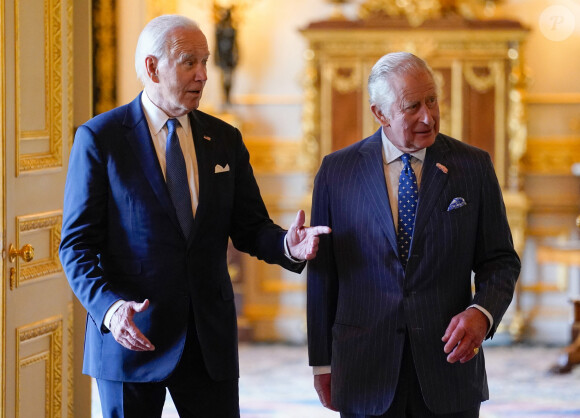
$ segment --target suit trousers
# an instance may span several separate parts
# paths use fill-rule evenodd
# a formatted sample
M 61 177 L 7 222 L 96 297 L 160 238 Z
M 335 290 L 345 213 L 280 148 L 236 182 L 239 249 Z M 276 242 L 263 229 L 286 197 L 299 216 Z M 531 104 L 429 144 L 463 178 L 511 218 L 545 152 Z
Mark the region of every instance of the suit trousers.
M 102 406 L 103 418 L 161 418 L 167 387 L 178 412 L 180 418 L 240 418 L 238 379 L 219 381 L 212 380 L 207 372 L 202 356 L 192 315 L 190 314 L 189 327 L 183 354 L 176 368 L 168 378 L 160 382 L 153 382 L 137 383 L 97 379 L 97 383 Z
M 402 362 L 397 386 L 394 398 L 392 404 L 384 414 L 376 416 L 372 415 L 356 414 L 340 414 L 341 418 L 475 418 L 479 417 L 480 403 L 469 410 L 448 414 L 436 414 L 430 411 L 426 404 L 422 395 L 420 386 L 414 364 L 409 338 L 407 333 L 404 346 Z

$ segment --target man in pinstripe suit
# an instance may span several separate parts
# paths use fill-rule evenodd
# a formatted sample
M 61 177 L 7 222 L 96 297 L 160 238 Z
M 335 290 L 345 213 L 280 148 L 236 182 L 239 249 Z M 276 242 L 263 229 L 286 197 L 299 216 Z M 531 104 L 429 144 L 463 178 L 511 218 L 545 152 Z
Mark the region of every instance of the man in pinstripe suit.
M 493 335 L 511 300 L 520 269 L 520 261 L 514 249 L 500 189 L 489 154 L 439 133 L 439 113 L 436 84 L 431 70 L 423 60 L 409 53 L 392 53 L 381 58 L 373 67 L 369 80 L 371 110 L 382 126 L 374 135 L 325 157 L 315 180 L 311 225 L 329 225 L 334 233 L 320 238 L 318 257 L 310 262 L 308 273 L 308 336 L 310 365 L 314 366 L 314 383 L 322 404 L 348 418 L 377 417 L 478 417 L 481 402 L 488 399 L 488 388 L 481 342 Z M 397 227 L 400 217 L 398 195 L 401 170 L 411 174 L 418 199 L 409 232 L 412 236 L 408 253 L 399 251 Z M 472 273 L 476 289 L 472 294 Z M 410 160 L 410 168 L 402 161 Z

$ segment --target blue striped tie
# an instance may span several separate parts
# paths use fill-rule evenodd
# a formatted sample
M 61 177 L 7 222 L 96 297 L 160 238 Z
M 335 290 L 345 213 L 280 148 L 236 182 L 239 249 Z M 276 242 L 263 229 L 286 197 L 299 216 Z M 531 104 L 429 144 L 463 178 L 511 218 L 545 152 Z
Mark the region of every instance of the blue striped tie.
M 180 145 L 178 136 L 176 131 L 178 123 L 177 119 L 171 119 L 167 120 L 167 127 L 168 131 L 166 147 L 166 181 L 169 192 L 176 211 L 177 216 L 183 232 L 186 238 L 189 236 L 193 222 L 193 215 L 190 191 L 184 157 Z
M 410 164 L 411 154 L 404 154 L 400 157 L 403 162 L 404 166 L 401 172 L 399 180 L 398 197 L 398 247 L 400 260 L 404 268 L 406 268 L 414 226 L 416 209 L 418 196 L 418 189 L 416 176 Z

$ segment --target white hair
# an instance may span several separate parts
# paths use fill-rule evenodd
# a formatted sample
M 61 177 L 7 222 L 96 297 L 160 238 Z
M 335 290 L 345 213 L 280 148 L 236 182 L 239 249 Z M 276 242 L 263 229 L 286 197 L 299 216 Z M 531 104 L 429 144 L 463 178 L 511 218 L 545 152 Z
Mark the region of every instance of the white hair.
M 138 78 L 144 85 L 147 79 L 145 60 L 147 56 L 153 56 L 160 60 L 166 58 L 169 52 L 168 45 L 171 40 L 171 36 L 174 30 L 179 28 L 183 28 L 195 30 L 200 30 L 199 25 L 194 21 L 184 16 L 178 15 L 162 15 L 151 20 L 142 31 L 138 40 L 135 55 L 135 67 Z
M 369 100 L 371 105 L 376 105 L 383 114 L 388 117 L 392 116 L 391 109 L 396 99 L 396 93 L 391 82 L 394 76 L 401 76 L 408 72 L 426 72 L 435 80 L 432 70 L 424 60 L 408 52 L 395 52 L 387 54 L 380 58 L 373 67 L 369 76 L 368 83 Z

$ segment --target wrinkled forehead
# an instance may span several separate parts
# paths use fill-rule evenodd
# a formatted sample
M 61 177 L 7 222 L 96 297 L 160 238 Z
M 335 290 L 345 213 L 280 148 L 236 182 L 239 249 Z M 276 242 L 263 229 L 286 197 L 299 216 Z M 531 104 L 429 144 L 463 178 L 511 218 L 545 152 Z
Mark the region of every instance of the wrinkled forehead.
M 167 51 L 171 57 L 178 57 L 184 54 L 200 56 L 209 56 L 209 49 L 206 37 L 200 29 L 190 28 L 177 28 L 171 32 L 168 38 L 167 47 Z

